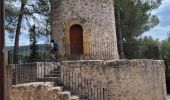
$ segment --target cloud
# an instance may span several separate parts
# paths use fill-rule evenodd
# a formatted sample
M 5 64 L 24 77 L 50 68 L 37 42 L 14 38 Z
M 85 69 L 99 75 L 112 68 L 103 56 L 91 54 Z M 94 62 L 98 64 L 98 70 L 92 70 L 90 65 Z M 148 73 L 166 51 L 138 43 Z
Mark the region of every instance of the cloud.
M 22 32 L 20 36 L 20 39 L 19 44 L 22 45 L 29 45 L 30 42 L 28 41 L 30 41 L 29 36 L 30 35 L 26 32 Z
M 162 40 L 166 39 L 168 30 L 170 29 L 170 26 L 162 27 L 159 25 L 157 26 L 153 29 L 148 32 L 144 33 L 144 36 L 151 36 L 156 39 Z
M 157 9 L 152 12 L 152 14 L 157 15 L 160 21 L 159 25 L 155 27 L 148 32 L 144 33 L 144 35 L 148 36 L 152 36 L 153 38 L 157 38 L 161 40 L 166 39 L 167 35 L 167 31 L 168 33 L 170 30 L 170 0 L 163 0 L 162 5 Z
M 169 3 L 170 5 L 170 0 L 163 0 L 162 3 L 159 8 L 153 11 L 154 14 L 164 15 L 162 16 L 166 15 L 164 16 L 169 15 L 167 12 L 167 11 L 170 12 L 169 9 L 170 11 Z
M 158 8 L 160 9 L 158 9 L 153 13 L 157 15 L 158 15 L 159 18 L 161 23 L 159 24 L 162 26 L 169 26 L 170 24 L 169 19 L 170 21 L 170 0 L 163 0 L 162 5 Z
M 30 40 L 29 37 L 30 37 L 28 32 L 24 31 L 23 31 L 20 36 L 19 39 L 20 39 L 19 42 L 20 47 L 22 44 L 22 46 L 25 45 L 29 45 L 30 44 Z M 37 39 L 37 44 L 43 44 L 50 43 L 48 42 L 49 40 L 48 41 L 49 38 L 50 37 L 43 36 L 39 36 Z M 14 39 L 10 39 L 9 37 L 9 33 L 7 31 L 5 37 L 6 46 L 13 46 L 14 44 Z
M 5 42 L 7 46 L 12 46 L 14 44 L 13 39 L 10 39 L 9 37 L 9 33 L 7 32 L 5 32 Z
M 22 45 L 28 45 L 29 43 L 29 37 L 28 33 L 24 32 L 22 32 L 19 38 L 19 43 L 20 47 Z M 14 46 L 14 41 L 15 37 L 14 39 L 10 39 L 9 37 L 9 33 L 7 32 L 5 32 L 5 40 L 6 46 Z
M 38 44 L 45 44 L 49 43 L 49 37 L 43 36 L 41 36 L 37 38 Z

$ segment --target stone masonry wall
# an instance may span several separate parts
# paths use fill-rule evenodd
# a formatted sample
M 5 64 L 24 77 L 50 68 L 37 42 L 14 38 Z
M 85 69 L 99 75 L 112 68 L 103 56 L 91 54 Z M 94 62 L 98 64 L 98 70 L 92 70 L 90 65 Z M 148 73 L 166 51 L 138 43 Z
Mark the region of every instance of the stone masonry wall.
M 104 61 L 99 60 L 97 61 L 66 61 L 61 63 L 62 67 L 63 67 L 72 71 L 75 73 L 81 73 L 81 77 L 82 76 L 86 78 L 91 79 L 96 81 L 96 83 L 101 82 L 103 82 L 99 84 L 107 85 L 108 87 L 109 95 L 108 100 L 167 100 L 166 96 L 165 77 L 165 73 L 164 69 L 165 67 L 163 61 L 145 60 L 124 60 Z
M 66 49 L 69 50 L 69 47 L 65 48 L 65 45 L 69 46 L 70 39 L 69 41 L 70 27 L 73 25 L 78 24 L 82 26 L 83 30 L 83 34 L 84 50 L 84 54 L 98 54 L 98 52 L 100 52 L 100 56 L 106 55 L 107 53 L 107 59 L 115 59 L 119 58 L 118 56 L 117 47 L 117 43 L 115 26 L 114 9 L 113 5 L 113 0 L 51 0 L 51 5 L 52 3 L 51 9 L 52 13 L 51 14 L 52 23 L 51 30 L 52 33 L 51 36 L 54 40 L 60 44 L 60 51 L 61 55 L 65 53 Z M 112 48 L 106 49 L 108 47 L 108 43 Z M 91 46 L 87 46 L 88 43 L 93 43 L 89 45 Z M 101 44 L 99 43 L 105 43 L 105 45 Z
M 70 93 L 68 92 L 63 92 L 61 91 L 61 87 L 54 87 L 50 85 L 52 84 L 47 83 L 49 84 L 39 83 L 28 83 L 30 84 L 26 84 L 16 85 L 12 87 L 11 95 L 10 96 L 10 100 L 71 100 Z M 79 99 L 74 99 L 77 100 Z

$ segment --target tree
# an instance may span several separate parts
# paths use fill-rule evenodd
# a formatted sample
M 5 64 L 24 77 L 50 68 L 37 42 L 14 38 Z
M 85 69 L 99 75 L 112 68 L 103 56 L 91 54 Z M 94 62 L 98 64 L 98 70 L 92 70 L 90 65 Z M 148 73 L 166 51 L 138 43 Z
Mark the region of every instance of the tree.
M 14 59 L 13 60 L 14 64 L 18 63 L 17 59 L 18 61 L 18 52 L 19 42 L 19 38 L 21 26 L 22 20 L 23 20 L 24 10 L 27 0 L 21 0 L 21 5 L 20 12 L 18 17 L 18 21 L 17 24 L 15 37 L 14 50 L 14 58 L 13 56 Z
M 159 45 L 160 43 L 158 39 L 154 39 L 150 36 L 147 37 L 147 36 L 144 37 L 139 39 L 132 42 L 124 43 L 124 51 L 126 55 L 127 58 L 130 59 L 160 59 L 160 50 Z
M 161 47 L 160 45 L 161 51 L 161 56 L 165 63 L 165 67 L 166 79 L 166 83 L 168 94 L 170 91 L 170 76 L 168 75 L 170 75 L 169 71 L 170 65 L 170 32 L 167 38 L 167 39 L 161 41 Z
M 142 46 L 143 47 L 139 49 L 142 50 L 142 54 L 143 58 L 148 59 L 160 59 L 160 52 L 159 43 L 160 43 L 158 39 L 154 39 L 150 36 L 146 37 L 148 36 L 146 36 L 138 40 L 138 41 Z
M 115 11 L 116 25 L 116 31 L 117 35 L 116 33 L 117 37 L 117 41 L 118 45 L 117 43 L 118 47 L 118 52 L 120 59 L 125 59 L 126 57 L 124 53 L 123 42 L 123 38 L 122 34 L 123 36 L 122 31 L 121 24 L 120 13 L 120 9 L 117 7 L 118 5 L 115 7 Z
M 37 22 L 35 23 L 39 24 L 37 28 L 38 33 L 42 34 L 47 33 L 49 34 L 49 26 L 48 22 L 49 8 L 49 4 L 48 0 L 37 0 L 33 1 L 27 0 L 7 0 L 6 3 L 6 24 L 6 30 L 9 32 L 14 33 L 15 30 L 15 39 L 14 48 L 13 61 L 14 63 L 18 63 L 18 52 L 19 42 L 19 38 L 21 31 L 22 27 L 25 30 L 27 30 L 32 26 L 30 25 L 31 21 Z M 17 5 L 15 3 L 16 1 L 20 1 L 19 5 L 21 2 L 21 8 L 20 6 L 19 11 Z M 12 5 L 10 8 L 9 5 Z M 29 28 L 26 28 L 27 26 Z M 42 16 L 44 17 L 39 17 Z M 26 27 L 24 27 L 25 25 Z
M 39 61 L 39 57 L 40 59 L 38 51 L 39 48 L 37 44 L 36 38 L 37 34 L 35 32 L 35 25 L 33 25 L 30 29 L 30 46 L 31 52 L 29 57 L 29 61 L 33 62 L 32 61 L 34 62 Z
M 114 0 L 115 8 L 116 29 L 117 37 L 118 46 L 118 50 L 120 57 L 121 58 L 125 58 L 123 42 L 132 42 L 136 41 L 137 37 L 138 37 L 144 33 L 145 32 L 157 25 L 159 22 L 159 20 L 157 16 L 156 15 L 152 15 L 151 12 L 154 9 L 158 8 L 160 5 L 162 0 L 144 0 L 146 1 L 140 0 Z
M 128 41 L 134 40 L 134 39 L 155 26 L 159 23 L 159 20 L 157 16 L 156 15 L 152 15 L 151 12 L 152 10 L 157 8 L 158 6 L 159 8 L 160 2 L 162 0 L 153 0 L 155 1 L 148 0 L 142 1 L 144 0 L 115 0 L 115 4 L 118 9 L 120 9 L 120 23 L 122 31 L 122 35 L 125 40 Z
M 169 59 L 170 61 L 170 33 L 167 38 L 168 39 L 166 39 L 162 41 L 161 42 L 161 55 L 162 59 Z

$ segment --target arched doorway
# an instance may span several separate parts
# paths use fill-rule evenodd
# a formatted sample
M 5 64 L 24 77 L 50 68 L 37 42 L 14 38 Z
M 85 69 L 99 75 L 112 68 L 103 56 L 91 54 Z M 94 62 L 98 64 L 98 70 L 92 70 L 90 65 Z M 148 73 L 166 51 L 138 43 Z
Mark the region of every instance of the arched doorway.
M 70 31 L 70 53 L 73 54 L 83 54 L 83 30 L 81 26 L 76 24 L 76 25 L 71 26 Z

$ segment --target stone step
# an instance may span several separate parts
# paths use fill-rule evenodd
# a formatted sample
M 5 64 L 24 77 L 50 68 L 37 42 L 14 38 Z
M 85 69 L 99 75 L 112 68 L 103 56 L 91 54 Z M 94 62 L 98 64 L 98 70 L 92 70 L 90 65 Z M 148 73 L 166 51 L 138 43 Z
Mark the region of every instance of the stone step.
M 62 87 L 56 86 L 51 89 L 56 90 L 59 92 L 62 92 L 62 90 L 63 92 Z
M 77 96 L 71 96 L 71 100 L 79 100 L 79 97 Z
M 50 74 L 61 74 L 61 71 L 51 71 Z
M 58 74 L 49 74 L 44 76 L 47 78 L 48 77 L 55 77 L 53 78 L 57 77 L 58 78 L 62 75 Z
M 45 82 L 43 81 L 48 82 L 52 82 L 60 80 L 60 78 L 58 77 L 46 77 L 44 78 L 38 78 L 37 81 L 40 82 Z
M 53 71 L 61 71 L 61 69 L 59 68 L 54 68 Z
M 70 92 L 66 91 L 61 91 L 63 92 L 59 92 L 59 98 L 62 100 L 70 100 L 71 97 Z
M 53 87 L 52 89 L 56 91 L 60 92 L 60 97 L 64 99 L 65 98 L 69 97 L 70 99 L 71 100 L 80 100 L 80 99 L 77 95 L 76 97 L 77 94 L 72 91 L 71 88 L 64 86 L 63 85 L 60 81 L 61 74 L 61 70 L 59 66 L 58 68 L 54 68 L 52 71 L 51 70 L 49 74 L 45 75 L 45 76 L 44 80 L 43 78 L 39 78 L 38 81 L 45 82 L 43 81 L 48 82 L 54 82 L 54 86 L 61 86 L 59 87 Z
M 60 77 L 45 77 L 45 79 L 60 79 Z

